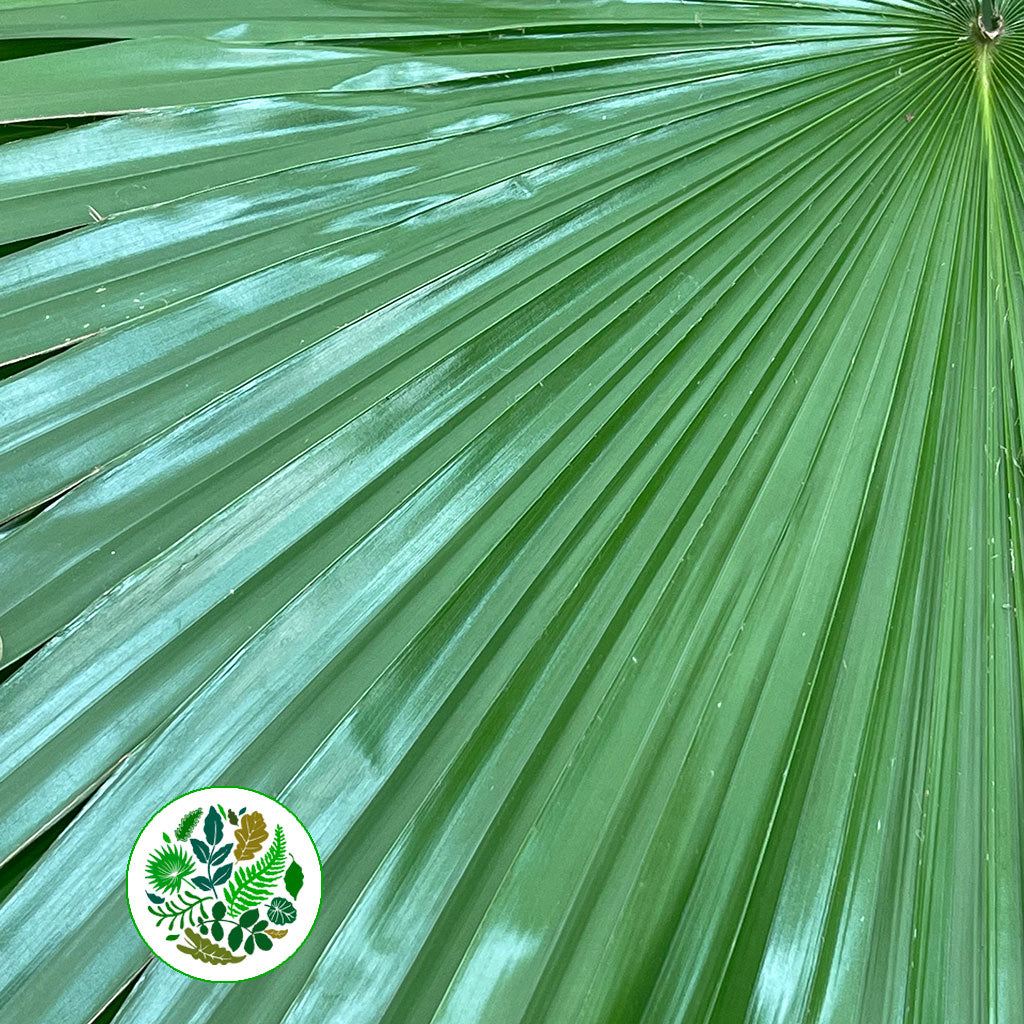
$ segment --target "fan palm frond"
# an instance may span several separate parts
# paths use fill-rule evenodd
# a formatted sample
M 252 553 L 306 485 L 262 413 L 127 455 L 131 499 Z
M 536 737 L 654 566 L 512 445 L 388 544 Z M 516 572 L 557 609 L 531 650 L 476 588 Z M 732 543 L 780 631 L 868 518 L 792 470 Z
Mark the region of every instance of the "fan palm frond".
M 192 0 L 16 0 L 0 19 L 0 365 L 0 861 L 1 1003 L 11 1021 L 82 1024 L 116 1009 L 118 1024 L 765 1024 L 1014 1024 L 1024 1018 L 1024 600 L 1024 430 L 1024 1 L 1011 0 Z M 123 903 L 130 846 L 152 813 L 183 792 L 220 783 L 278 796 L 307 826 L 323 859 L 323 905 L 313 932 L 285 968 L 241 986 L 201 985 L 149 960 Z

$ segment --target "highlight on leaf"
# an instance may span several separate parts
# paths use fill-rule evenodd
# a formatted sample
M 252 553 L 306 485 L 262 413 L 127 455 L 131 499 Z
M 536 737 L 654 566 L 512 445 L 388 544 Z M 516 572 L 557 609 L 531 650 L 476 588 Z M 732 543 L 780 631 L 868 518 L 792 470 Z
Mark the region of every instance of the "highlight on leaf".
M 176 845 L 167 845 L 153 852 L 147 861 L 145 872 L 148 882 L 154 889 L 164 893 L 178 893 L 186 877 L 195 869 L 196 863 L 183 847 Z
M 234 833 L 237 841 L 234 854 L 236 861 L 243 861 L 252 860 L 269 837 L 264 817 L 257 810 L 244 815 L 241 819 L 240 824 Z
M 0 258 L 0 606 L 2 719 L 14 729 L 0 771 L 0 856 L 39 858 L 0 905 L 0 1005 L 17 1024 L 91 1024 L 135 971 L 146 971 L 121 1021 L 249 1022 L 253 989 L 269 996 L 260 1023 L 433 1024 L 1016 1024 L 1024 1019 L 1024 586 L 1024 0 L 984 0 L 987 41 L 971 30 L 982 0 L 181 0 L 7 1 L 0 31 L 98 44 L 2 61 L 4 131 L 50 132 L 0 145 L 0 244 L 25 246 Z M 340 874 L 304 954 L 270 984 L 229 989 L 184 982 L 163 1005 L 135 996 L 165 985 L 95 871 L 123 824 L 186 787 L 224 775 L 289 794 Z M 268 854 L 276 819 L 267 807 L 268 838 L 225 885 L 237 887 Z M 312 909 L 314 858 L 302 853 L 301 921 Z M 35 838 L 54 822 L 62 837 L 38 855 Z

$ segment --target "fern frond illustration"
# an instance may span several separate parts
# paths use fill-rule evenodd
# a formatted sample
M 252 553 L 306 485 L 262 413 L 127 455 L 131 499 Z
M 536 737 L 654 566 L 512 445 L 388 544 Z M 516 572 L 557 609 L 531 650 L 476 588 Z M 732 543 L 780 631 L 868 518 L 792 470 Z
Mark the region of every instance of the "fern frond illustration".
M 150 885 L 158 891 L 168 893 L 177 893 L 180 889 L 183 881 L 195 870 L 196 862 L 183 848 L 175 845 L 167 845 L 151 854 L 146 866 L 146 877 Z
M 187 889 L 177 900 L 169 900 L 158 906 L 148 908 L 149 913 L 154 916 L 158 927 L 167 922 L 169 929 L 184 928 L 187 919 L 189 924 L 196 924 L 203 914 L 203 903 L 214 898 L 213 895 L 199 896 Z
M 269 897 L 283 874 L 286 860 L 284 831 L 279 824 L 275 830 L 274 839 L 266 853 L 252 865 L 238 868 L 233 879 L 224 891 L 224 898 L 228 906 L 228 916 L 234 917 L 239 913 L 257 906 Z
M 183 816 L 175 831 L 175 836 L 178 840 L 183 842 L 189 838 L 194 830 L 199 821 L 202 814 L 202 808 L 197 808 Z

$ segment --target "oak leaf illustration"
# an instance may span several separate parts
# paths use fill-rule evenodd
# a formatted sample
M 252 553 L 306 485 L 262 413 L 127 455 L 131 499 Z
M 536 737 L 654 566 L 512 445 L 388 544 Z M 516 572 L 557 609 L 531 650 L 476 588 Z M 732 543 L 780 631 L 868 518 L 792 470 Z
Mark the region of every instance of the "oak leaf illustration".
M 264 818 L 257 810 L 242 816 L 239 828 L 234 831 L 237 842 L 235 850 L 235 860 L 240 861 L 252 860 L 261 849 L 269 835 Z
M 185 933 L 192 946 L 179 945 L 175 948 L 199 961 L 217 965 L 243 961 L 244 957 L 235 955 L 229 950 L 219 946 L 211 940 L 200 935 L 191 928 L 185 928 Z

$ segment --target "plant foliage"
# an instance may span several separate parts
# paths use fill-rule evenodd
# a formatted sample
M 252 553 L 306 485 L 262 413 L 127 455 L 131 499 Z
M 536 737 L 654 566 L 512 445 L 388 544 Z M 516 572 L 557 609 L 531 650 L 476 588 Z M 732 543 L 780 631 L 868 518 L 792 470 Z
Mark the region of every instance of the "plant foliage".
M 243 861 L 252 860 L 269 837 L 265 821 L 259 812 L 254 811 L 242 816 L 239 827 L 235 832 L 237 843 L 234 856 L 237 861 Z
M 0 861 L 1 1005 L 10 1021 L 88 1024 L 124 991 L 117 1024 L 608 1024 L 936 1024 L 1024 1020 L 1024 600 L 1024 431 L 1024 1 L 955 0 L 270 0 L 8 0 L 0 23 L 0 553 Z M 151 963 L 123 908 L 124 844 L 171 798 L 224 779 L 280 797 L 310 829 L 323 863 L 324 902 L 315 928 L 285 969 L 243 986 L 199 985 Z M 205 846 L 204 879 L 256 843 L 243 809 L 216 809 L 178 838 Z M 264 934 L 206 914 L 173 895 L 148 910 L 238 954 Z M 244 911 L 271 874 L 294 892 L 277 838 L 238 863 L 226 885 Z
M 189 928 L 185 928 L 185 932 L 190 944 L 176 946 L 179 950 L 191 956 L 195 959 L 216 965 L 243 961 L 244 957 L 235 956 L 232 952 L 217 945 L 212 939 L 208 939 Z
M 252 914 L 252 909 L 268 898 L 284 872 L 286 860 L 286 847 L 283 829 L 279 824 L 275 829 L 274 839 L 264 855 L 253 864 L 239 867 L 231 881 L 225 889 L 225 898 L 230 916 L 237 916 L 241 910 Z
M 178 840 L 183 842 L 189 839 L 199 821 L 202 814 L 201 808 L 196 808 L 195 810 L 184 815 L 179 824 L 175 830 L 175 836 Z
M 195 868 L 195 861 L 179 845 L 166 845 L 151 854 L 146 863 L 146 879 L 153 888 L 163 893 L 177 893 L 185 879 Z

